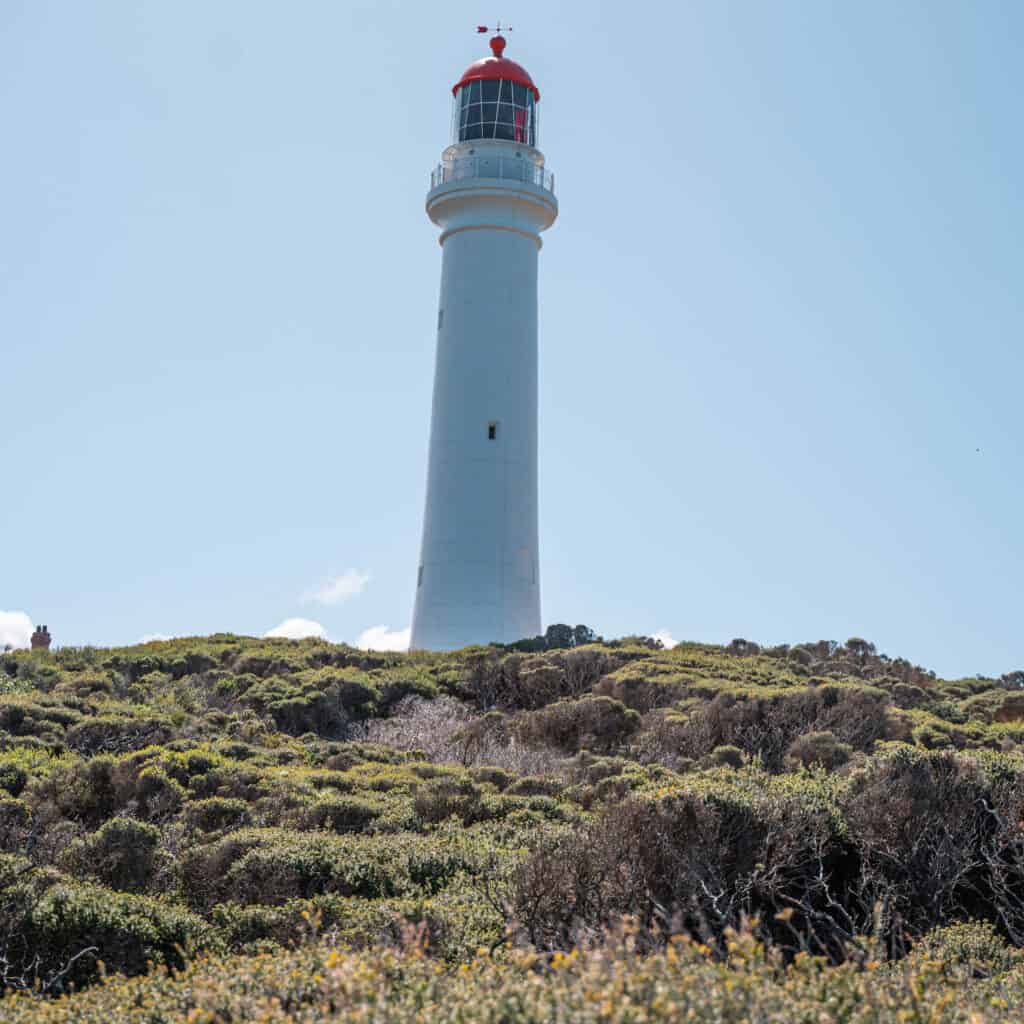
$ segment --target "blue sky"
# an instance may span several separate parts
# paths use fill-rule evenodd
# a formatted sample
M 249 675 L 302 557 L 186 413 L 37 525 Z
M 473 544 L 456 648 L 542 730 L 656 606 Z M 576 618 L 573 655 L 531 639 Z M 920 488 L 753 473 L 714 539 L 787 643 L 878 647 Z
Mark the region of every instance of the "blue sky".
M 0 7 L 0 215 L 0 610 L 0 629 L 45 621 L 59 644 L 132 642 L 146 635 L 267 631 L 290 617 L 314 620 L 335 640 L 393 642 L 410 621 L 423 499 L 440 251 L 422 206 L 430 172 L 447 140 L 451 83 L 487 46 L 472 30 L 500 13 L 513 19 L 508 55 L 527 66 L 542 91 L 540 143 L 555 174 L 562 212 L 541 253 L 541 559 L 544 620 L 588 623 L 607 635 L 665 630 L 678 640 L 787 642 L 858 635 L 949 676 L 1023 667 L 1024 308 L 1022 304 L 1024 7 L 1014 2 L 568 4 L 525 2 L 500 12 L 465 3 L 133 3 L 9 0 Z

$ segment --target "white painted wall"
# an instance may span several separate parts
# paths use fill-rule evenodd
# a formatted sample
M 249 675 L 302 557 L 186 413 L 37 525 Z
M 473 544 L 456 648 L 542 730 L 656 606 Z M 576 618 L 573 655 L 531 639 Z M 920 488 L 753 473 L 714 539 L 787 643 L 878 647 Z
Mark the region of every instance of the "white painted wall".
M 458 160 L 460 178 L 430 190 L 426 211 L 441 228 L 443 254 L 425 516 L 411 639 L 412 649 L 448 650 L 474 643 L 508 642 L 541 633 L 538 537 L 537 433 L 537 271 L 540 235 L 558 216 L 553 193 L 519 180 L 493 177 L 499 155 L 507 168 L 509 157 L 543 165 L 541 153 L 513 143 L 456 144 L 444 152 L 446 167 Z M 477 157 L 473 176 L 465 176 L 466 157 Z M 488 427 L 497 423 L 497 439 L 488 439 Z

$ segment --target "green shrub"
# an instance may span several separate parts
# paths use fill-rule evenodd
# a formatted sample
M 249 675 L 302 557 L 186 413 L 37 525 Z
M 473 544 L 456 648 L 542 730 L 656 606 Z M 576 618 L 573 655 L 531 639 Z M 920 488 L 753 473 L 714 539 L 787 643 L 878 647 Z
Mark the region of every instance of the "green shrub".
M 100 672 L 92 672 L 86 671 L 68 677 L 56 686 L 53 692 L 59 696 L 88 697 L 96 695 L 112 695 L 114 691 L 113 682 L 107 674 Z
M 912 737 L 915 744 L 928 750 L 951 749 L 956 745 L 949 730 L 940 724 L 934 723 L 924 723 L 913 729 Z
M 12 694 L 0 698 L 0 732 L 19 737 L 35 737 L 53 744 L 61 743 L 66 728 L 81 719 L 81 714 L 63 703 L 34 692 L 27 694 Z
M 882 690 L 864 686 L 830 685 L 811 688 L 801 688 L 764 697 L 748 691 L 719 693 L 690 711 L 685 720 L 674 725 L 673 741 L 677 755 L 695 759 L 703 758 L 717 746 L 738 746 L 749 758 L 758 758 L 773 773 L 782 770 L 788 749 L 800 735 L 816 732 L 831 732 L 839 742 L 849 744 L 853 749 L 867 751 L 889 733 L 888 695 Z
M 300 683 L 277 675 L 257 682 L 246 690 L 243 699 L 244 703 L 258 711 L 270 713 L 279 729 L 293 736 L 298 736 L 311 731 L 323 736 L 343 736 L 347 718 L 341 705 L 338 688 L 333 685 L 322 691 L 311 683 Z
M 186 828 L 203 832 L 216 832 L 230 830 L 240 827 L 248 822 L 250 806 L 245 800 L 222 797 L 210 797 L 189 802 L 184 811 L 184 821 Z
M 149 745 L 166 742 L 172 734 L 172 728 L 169 722 L 155 717 L 136 717 L 104 715 L 99 717 L 86 719 L 70 727 L 66 735 L 67 747 L 81 755 L 90 756 L 103 752 L 121 752 L 138 750 Z
M 29 777 L 27 770 L 20 766 L 13 764 L 0 764 L 0 789 L 6 790 L 12 797 L 18 797 L 24 789 L 28 781 Z
M 515 777 L 512 773 L 504 769 L 490 766 L 483 766 L 472 769 L 471 775 L 477 783 L 492 785 L 500 791 L 506 790 L 513 782 Z
M 833 733 L 827 731 L 810 733 L 797 738 L 789 747 L 786 754 L 786 765 L 791 769 L 801 767 L 809 768 L 816 765 L 830 771 L 837 769 L 848 763 L 853 752 L 851 746 L 840 742 Z
M 369 675 L 352 668 L 342 668 L 325 667 L 302 673 L 298 678 L 302 683 L 311 685 L 322 692 L 336 694 L 338 703 L 347 714 L 356 717 L 362 717 L 374 711 L 380 696 L 379 689 L 373 684 Z
M 738 747 L 730 745 L 722 745 L 713 749 L 702 762 L 703 766 L 712 768 L 719 767 L 726 767 L 738 769 L 744 766 L 744 752 Z
M 434 893 L 459 872 L 471 869 L 474 863 L 460 848 L 440 837 L 336 835 L 324 832 L 297 833 L 282 829 L 243 829 L 211 844 L 192 848 L 183 860 L 182 873 L 186 894 L 194 907 L 210 906 L 219 902 L 280 904 L 292 899 L 307 899 L 326 892 L 372 899 Z
M 378 713 L 385 715 L 405 698 L 413 696 L 429 699 L 438 696 L 440 690 L 430 677 L 416 668 L 403 666 L 386 669 L 375 676 L 374 681 L 379 688 Z
M 150 824 L 130 818 L 113 818 L 88 837 L 74 841 L 61 857 L 64 865 L 79 874 L 94 877 L 113 889 L 128 892 L 140 892 L 146 889 L 155 871 L 160 833 L 159 829 Z
M 1024 952 L 1011 945 L 1002 937 L 991 923 L 986 921 L 968 921 L 931 930 L 910 952 L 910 967 L 938 966 L 944 975 L 963 984 L 974 978 L 991 978 L 1019 967 L 1024 963 Z
M 554 796 L 563 790 L 564 786 L 561 780 L 534 776 L 526 776 L 519 779 L 507 788 L 506 792 L 510 795 L 521 796 Z
M 44 952 L 48 962 L 64 964 L 87 948 L 95 952 L 74 962 L 63 984 L 81 986 L 96 978 L 98 960 L 109 970 L 135 975 L 146 970 L 150 962 L 182 967 L 188 953 L 205 948 L 217 949 L 218 942 L 212 928 L 193 914 L 146 897 L 124 894 L 85 884 L 57 884 L 23 905 L 20 929 L 25 948 Z
M 897 683 L 892 690 L 894 702 L 901 708 L 916 708 L 924 705 L 930 700 L 927 692 L 919 686 L 903 683 Z
M 34 804 L 51 807 L 56 814 L 71 821 L 78 822 L 90 828 L 97 828 L 115 813 L 121 803 L 115 781 L 116 760 L 109 755 L 100 755 L 87 760 L 77 759 L 58 766 L 48 775 L 35 779 L 27 788 L 27 798 Z
M 870 760 L 841 795 L 841 808 L 860 861 L 858 893 L 865 906 L 880 903 L 902 919 L 905 930 L 916 935 L 967 916 L 995 916 L 1013 930 L 1024 931 L 1024 910 L 1010 894 L 1024 889 L 1024 763 L 995 753 L 969 758 L 943 752 L 929 752 L 900 745 Z
M 339 833 L 360 832 L 365 831 L 380 815 L 380 808 L 371 801 L 358 797 L 331 793 L 306 806 L 303 822 L 305 828 L 317 830 L 326 830 Z
M 148 766 L 141 771 L 136 780 L 135 791 L 140 813 L 146 818 L 163 818 L 174 814 L 180 808 L 186 792 L 179 782 L 171 778 L 160 767 Z
M 831 917 L 828 886 L 841 884 L 833 871 L 846 857 L 841 818 L 828 790 L 816 781 L 782 786 L 747 770 L 747 774 L 705 775 L 659 799 L 626 799 L 607 807 L 596 821 L 539 837 L 530 856 L 517 869 L 512 880 L 512 912 L 532 943 L 545 948 L 563 948 L 613 925 L 622 915 L 634 915 L 649 943 L 667 926 L 698 934 L 722 937 L 728 927 L 738 927 L 746 915 L 759 916 L 769 929 L 774 927 L 775 908 L 802 903 L 815 911 L 813 941 L 823 953 L 850 925 L 844 914 Z
M 583 748 L 600 752 L 611 750 L 621 744 L 639 727 L 640 717 L 638 713 L 625 707 L 621 702 L 602 696 L 589 696 L 573 701 L 560 701 L 539 710 L 528 713 L 515 724 L 519 734 L 526 742 L 536 745 L 549 746 L 574 753 Z
M 413 812 L 423 824 L 436 824 L 452 817 L 459 819 L 463 824 L 471 824 L 484 818 L 486 814 L 480 791 L 470 780 L 447 777 L 424 784 L 417 789 L 413 802 Z
M 972 978 L 990 977 L 1004 973 L 1021 964 L 1024 952 L 1009 945 L 990 922 L 970 921 L 933 929 L 912 949 L 911 964 L 938 963 L 946 974 L 962 982 Z
M 31 808 L 27 802 L 10 796 L 0 795 L 0 851 L 16 853 L 22 850 L 29 834 L 32 813 Z

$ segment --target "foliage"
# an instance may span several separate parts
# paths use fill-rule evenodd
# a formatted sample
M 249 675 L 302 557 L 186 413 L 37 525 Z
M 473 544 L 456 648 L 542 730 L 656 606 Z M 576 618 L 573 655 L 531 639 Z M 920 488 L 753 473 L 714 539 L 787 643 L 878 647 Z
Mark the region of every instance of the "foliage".
M 743 639 L 724 647 L 683 643 L 669 651 L 643 636 L 604 643 L 585 627 L 553 627 L 539 640 L 442 654 L 366 652 L 320 640 L 288 641 L 221 634 L 121 648 L 0 652 L 0 972 L 3 984 L 26 994 L 0 1001 L 0 1020 L 125 1020 L 329 1019 L 330 1006 L 389 1020 L 676 1019 L 795 1019 L 781 1008 L 798 1006 L 805 1019 L 936 1019 L 1010 1019 L 1020 1006 L 1024 911 L 1024 703 L 1018 678 L 944 680 L 906 661 L 886 657 L 861 638 L 765 648 Z M 38 998 L 87 987 L 100 976 L 100 961 L 113 981 L 47 1004 Z
M 0 1004 L 2 1024 L 75 1024 L 115 1020 L 123 1024 L 205 1024 L 249 1020 L 271 1022 L 383 1021 L 406 1024 L 428 1020 L 440 1024 L 528 1024 L 538 1021 L 570 1021 L 630 1024 L 687 1020 L 699 1024 L 738 1024 L 752 1020 L 773 1024 L 795 1021 L 843 1021 L 849 1024 L 902 1024 L 907 1021 L 953 1024 L 1017 1022 L 1024 1002 L 1024 974 L 1018 969 L 963 983 L 945 976 L 941 965 L 927 961 L 890 972 L 873 959 L 831 968 L 818 959 L 803 956 L 787 967 L 748 933 L 730 935 L 728 957 L 718 958 L 704 945 L 679 936 L 660 953 L 641 955 L 632 948 L 628 931 L 597 947 L 543 957 L 527 951 L 496 956 L 483 947 L 455 969 L 429 956 L 413 931 L 402 950 L 362 953 L 315 945 L 292 952 L 273 950 L 226 960 L 196 959 L 179 975 L 158 968 L 145 978 L 112 981 L 83 994 L 42 1005 L 24 996 Z

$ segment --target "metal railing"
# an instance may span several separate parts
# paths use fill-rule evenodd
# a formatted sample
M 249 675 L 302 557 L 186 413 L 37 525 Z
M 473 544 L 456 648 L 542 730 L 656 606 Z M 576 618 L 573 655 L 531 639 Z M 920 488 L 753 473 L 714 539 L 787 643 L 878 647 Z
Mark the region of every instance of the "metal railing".
M 451 162 L 439 164 L 431 174 L 431 189 L 447 183 L 476 178 L 486 178 L 519 181 L 536 186 L 554 194 L 554 174 L 520 157 L 507 157 L 491 155 L 459 157 Z

